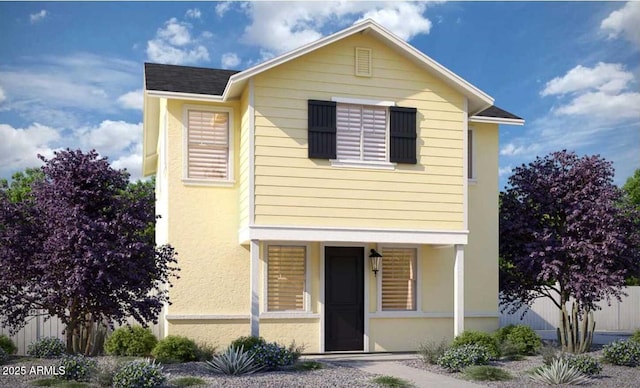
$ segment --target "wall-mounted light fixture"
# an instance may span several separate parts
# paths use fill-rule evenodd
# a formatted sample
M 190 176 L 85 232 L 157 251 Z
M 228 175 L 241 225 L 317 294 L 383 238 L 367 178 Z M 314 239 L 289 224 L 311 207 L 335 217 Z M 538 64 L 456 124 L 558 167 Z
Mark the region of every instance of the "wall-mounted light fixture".
M 378 277 L 377 276 L 377 272 L 379 271 L 381 263 L 382 255 L 375 250 L 376 249 L 371 249 L 370 255 L 369 256 L 371 268 L 374 273 L 374 276 Z

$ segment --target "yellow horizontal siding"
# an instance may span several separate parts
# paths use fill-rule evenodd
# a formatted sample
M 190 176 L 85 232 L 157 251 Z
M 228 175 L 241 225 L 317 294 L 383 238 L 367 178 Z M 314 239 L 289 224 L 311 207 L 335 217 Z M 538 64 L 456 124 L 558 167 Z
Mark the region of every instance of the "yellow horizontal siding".
M 433 229 L 462 229 L 463 151 L 463 96 L 435 77 L 425 72 L 372 37 L 353 36 L 270 70 L 255 78 L 255 211 L 257 224 L 301 225 Z M 397 164 L 395 171 L 331 167 L 329 160 L 308 159 L 307 124 L 307 99 L 331 100 L 332 96 L 392 101 L 398 105 L 418 108 L 418 165 Z M 354 77 L 354 47 L 367 47 L 373 50 L 373 77 Z

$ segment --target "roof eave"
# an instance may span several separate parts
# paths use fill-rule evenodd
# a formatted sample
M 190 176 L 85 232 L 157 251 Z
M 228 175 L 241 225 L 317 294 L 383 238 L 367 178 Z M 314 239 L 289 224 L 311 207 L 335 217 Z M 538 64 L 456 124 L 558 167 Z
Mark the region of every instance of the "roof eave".
M 192 93 L 176 92 L 168 91 L 146 90 L 145 94 L 150 97 L 167 98 L 183 100 L 201 101 L 210 102 L 221 102 L 225 101 L 222 96 L 214 95 L 209 95 Z
M 516 125 L 521 126 L 525 124 L 525 119 L 519 119 L 501 118 L 497 117 L 477 116 L 472 116 L 469 118 L 469 122 L 482 123 L 502 124 L 507 125 Z

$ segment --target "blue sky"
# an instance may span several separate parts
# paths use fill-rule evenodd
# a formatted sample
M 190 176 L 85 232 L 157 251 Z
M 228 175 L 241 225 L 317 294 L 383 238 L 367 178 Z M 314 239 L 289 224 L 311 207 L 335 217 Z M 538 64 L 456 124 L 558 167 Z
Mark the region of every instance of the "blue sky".
M 336 2 L 135 2 L 52 3 L 48 2 L 0 3 L 0 177 L 9 177 L 13 172 L 40 165 L 36 153 L 51 157 L 55 150 L 69 147 L 96 150 L 111 160 L 114 167 L 128 169 L 134 178 L 140 177 L 142 125 L 142 70 L 144 61 L 241 70 L 369 17 L 386 27 L 412 45 L 495 98 L 495 104 L 526 119 L 525 127 L 502 126 L 500 134 L 500 188 L 504 187 L 511 168 L 556 150 L 569 149 L 581 154 L 599 154 L 615 163 L 617 184 L 622 184 L 640 164 L 640 2 Z

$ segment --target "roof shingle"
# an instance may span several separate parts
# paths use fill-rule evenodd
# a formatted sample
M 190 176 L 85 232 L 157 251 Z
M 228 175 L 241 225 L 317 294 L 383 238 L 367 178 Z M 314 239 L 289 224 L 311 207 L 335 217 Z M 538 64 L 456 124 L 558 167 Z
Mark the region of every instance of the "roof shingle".
M 501 118 L 519 120 L 523 120 L 522 118 L 509 112 L 502 109 L 494 105 L 476 114 L 475 116 Z
M 145 63 L 145 86 L 147 90 L 174 92 L 220 96 L 224 91 L 230 77 L 240 71 L 172 65 L 149 63 Z

